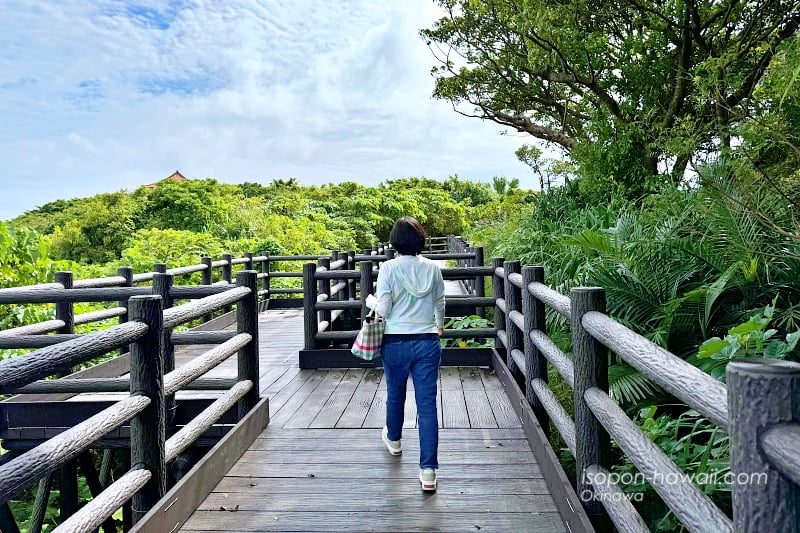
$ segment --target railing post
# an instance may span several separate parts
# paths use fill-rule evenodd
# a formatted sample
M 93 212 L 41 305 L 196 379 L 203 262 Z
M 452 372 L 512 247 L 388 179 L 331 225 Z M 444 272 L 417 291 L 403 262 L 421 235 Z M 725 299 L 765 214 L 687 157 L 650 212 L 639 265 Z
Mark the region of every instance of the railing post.
M 124 266 L 117 269 L 117 275 L 126 279 L 124 282 L 119 285 L 122 287 L 133 287 L 133 269 L 129 266 Z M 129 319 L 129 315 L 127 311 L 127 312 L 119 317 L 119 324 L 126 323 Z M 127 308 L 128 304 L 128 300 L 119 300 L 118 306 Z M 127 347 L 123 347 L 121 351 L 124 353 L 128 351 Z
M 524 369 L 519 368 L 512 355 L 516 352 L 523 355 L 524 344 L 522 334 L 510 317 L 512 311 L 522 312 L 522 305 L 521 290 L 514 285 L 510 280 L 511 274 L 520 274 L 521 270 L 521 266 L 520 261 L 504 261 L 504 268 L 505 272 L 504 289 L 507 313 L 505 316 L 505 327 L 508 344 L 508 357 L 507 364 L 510 371 L 517 379 L 518 384 L 523 384 L 525 381 Z
M 524 318 L 524 325 L 523 338 L 525 358 L 526 373 L 525 392 L 526 398 L 534 413 L 545 435 L 549 438 L 549 417 L 530 383 L 536 378 L 548 383 L 547 362 L 537 347 L 531 339 L 531 332 L 537 330 L 546 335 L 545 305 L 532 295 L 528 289 L 531 282 L 544 282 L 544 268 L 540 266 L 523 266 L 522 271 L 523 286 L 522 295 L 522 311 Z
M 57 330 L 57 333 L 68 334 L 74 333 L 74 302 L 62 302 L 55 304 L 55 318 L 62 321 L 66 324 Z M 64 289 L 72 289 L 74 281 L 73 272 L 69 271 L 60 271 L 55 273 L 55 282 L 63 285 Z M 61 377 L 68 375 L 72 372 L 72 368 L 66 368 L 58 375 Z
M 570 323 L 573 349 L 574 371 L 574 392 L 576 443 L 576 491 L 577 495 L 593 494 L 592 484 L 585 478 L 585 469 L 595 463 L 606 468 L 610 468 L 610 437 L 584 401 L 584 395 L 587 390 L 596 387 L 608 393 L 608 368 L 607 349 L 584 329 L 582 323 L 582 316 L 589 311 L 605 312 L 606 302 L 604 289 L 596 287 L 581 287 L 570 290 Z M 610 521 L 601 502 L 595 499 L 581 496 L 582 503 L 587 513 L 597 529 L 602 531 L 609 530 Z
M 60 517 L 62 521 L 73 515 L 79 509 L 78 479 L 77 463 L 74 459 L 63 463 L 60 468 Z M 69 302 L 55 303 L 55 318 L 64 321 L 65 325 L 56 332 L 68 334 L 74 333 L 74 302 Z M 73 271 L 60 271 L 55 274 L 55 282 L 62 284 L 65 289 L 72 289 L 74 281 Z M 57 376 L 64 377 L 72 373 L 72 368 L 66 367 Z
M 201 263 L 206 267 L 201 273 L 202 279 L 201 281 L 202 285 L 206 285 L 209 286 L 213 284 L 212 258 L 208 256 L 201 256 Z M 203 317 L 203 321 L 207 322 L 213 319 L 213 315 L 210 313 Z
M 360 317 L 362 321 L 365 318 L 368 312 L 366 303 L 367 295 L 372 293 L 372 261 L 362 261 L 360 264 L 360 287 L 361 289 L 360 294 L 361 306 Z
M 145 335 L 131 346 L 130 391 L 132 395 L 140 395 L 148 397 L 152 402 L 144 410 L 131 420 L 130 438 L 131 452 L 131 463 L 133 468 L 146 468 L 153 475 L 146 485 L 133 496 L 132 503 L 133 514 L 132 519 L 134 525 L 153 507 L 164 494 L 166 490 L 165 443 L 165 418 L 163 388 L 163 367 L 161 346 L 163 322 L 163 316 L 160 296 L 133 296 L 129 301 L 130 319 L 140 321 L 148 325 L 149 329 Z
M 242 298 L 237 304 L 237 333 L 248 333 L 253 339 L 238 351 L 238 381 L 249 380 L 253 383 L 252 389 L 238 402 L 238 411 L 240 420 L 259 402 L 259 377 L 258 318 L 257 273 L 252 270 L 244 270 L 237 273 L 237 286 L 250 288 L 250 293 Z
M 261 269 L 263 274 L 266 274 L 262 279 L 262 291 L 265 291 L 264 296 L 267 301 L 266 304 L 267 308 L 269 304 L 270 294 L 269 295 L 270 287 L 270 283 L 271 279 L 269 274 L 271 262 L 269 258 L 269 252 L 264 253 L 266 259 L 261 261 Z
M 313 263 L 304 263 L 303 268 L 303 283 L 304 291 L 303 295 L 304 307 L 304 349 L 309 350 L 316 348 L 316 338 L 319 325 L 317 319 L 316 306 L 317 294 L 315 281 L 314 277 L 317 266 Z
M 473 292 L 476 297 L 485 297 L 485 278 L 482 276 L 476 276 L 474 282 L 475 286 Z M 483 247 L 474 247 L 475 255 L 475 266 L 480 267 L 484 267 L 484 251 Z M 485 316 L 485 311 L 482 307 L 478 309 L 478 316 Z
M 331 280 L 327 278 L 319 280 L 318 289 L 318 293 L 327 295 L 326 301 L 330 301 Z M 316 265 L 323 268 L 327 271 L 330 271 L 330 265 L 331 261 L 329 257 L 320 257 Z M 320 321 L 328 321 L 330 331 L 331 311 L 327 309 L 320 311 L 319 315 Z
M 155 263 L 153 266 L 153 272 L 156 273 L 166 273 L 167 268 L 167 264 L 165 263 Z
M 331 263 L 335 262 L 342 258 L 339 250 L 335 250 L 331 252 Z M 332 298 L 336 301 L 346 300 L 345 290 L 341 290 Z M 345 321 L 346 317 L 339 314 L 340 318 L 338 322 L 341 325 Z M 340 280 L 333 278 L 331 281 L 332 285 L 336 285 Z M 333 320 L 328 329 L 330 331 L 334 330 Z M 345 265 L 342 269 L 347 269 L 346 262 Z
M 254 270 L 253 263 L 253 253 L 251 252 L 245 252 L 242 256 L 248 260 L 243 265 L 243 270 Z
M 172 274 L 160 273 L 155 273 L 153 279 L 152 293 L 161 297 L 161 303 L 162 311 L 173 307 L 174 301 L 170 291 L 174 284 L 174 277 Z M 163 366 L 163 373 L 167 374 L 175 369 L 174 350 L 174 346 L 171 340 L 171 335 L 174 328 L 162 328 L 162 335 L 161 346 Z M 164 398 L 165 412 L 165 425 L 170 431 L 174 423 L 176 404 L 174 394 Z
M 232 281 L 232 259 L 233 259 L 231 254 L 223 254 L 222 260 L 226 261 L 226 264 L 222 266 L 222 279 L 227 281 L 229 285 Z M 228 313 L 232 311 L 232 306 L 228 305 L 223 308 L 223 313 Z
M 347 300 L 355 300 L 357 297 L 357 284 L 356 280 L 352 278 L 347 278 Z M 347 269 L 354 271 L 356 270 L 355 252 L 351 250 L 347 252 Z M 356 322 L 356 312 L 354 309 L 350 309 L 345 312 L 348 318 L 348 329 L 354 329 Z
M 500 299 L 505 299 L 504 292 L 504 281 L 501 277 L 497 275 L 496 270 L 503 267 L 504 262 L 504 258 L 493 258 L 491 263 L 492 269 L 492 285 L 494 302 L 496 302 Z M 494 312 L 494 324 L 496 343 L 496 348 L 506 361 L 508 352 L 499 337 L 499 331 L 505 327 L 505 315 L 499 306 L 495 305 Z
M 800 422 L 800 364 L 764 358 L 730 362 L 726 370 L 728 390 L 729 433 L 731 457 L 733 525 L 735 531 L 742 533 L 800 531 L 800 487 L 784 476 L 771 464 L 762 451 L 759 440 L 767 429 L 775 425 Z
M 385 248 L 385 254 L 388 260 L 394 259 L 395 255 L 395 250 L 392 248 Z

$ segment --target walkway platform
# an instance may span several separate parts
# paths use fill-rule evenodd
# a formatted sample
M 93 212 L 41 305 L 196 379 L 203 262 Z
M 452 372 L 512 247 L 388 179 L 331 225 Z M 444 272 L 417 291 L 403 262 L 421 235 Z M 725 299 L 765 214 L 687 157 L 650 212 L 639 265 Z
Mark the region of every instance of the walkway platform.
M 187 521 L 181 531 L 273 531 L 278 532 L 403 531 L 560 532 L 566 530 L 544 482 L 519 421 L 498 379 L 489 368 L 442 367 L 438 405 L 440 410 L 439 489 L 435 494 L 422 493 L 418 481 L 418 444 L 413 393 L 407 399 L 403 457 L 390 457 L 380 439 L 380 429 L 384 423 L 385 386 L 381 369 L 297 369 L 297 354 L 302 345 L 302 310 L 274 310 L 260 314 L 261 390 L 270 402 L 270 424 Z M 215 370 L 215 375 L 232 375 L 235 371 L 234 360 Z M 190 350 L 180 350 L 177 360 L 191 356 Z

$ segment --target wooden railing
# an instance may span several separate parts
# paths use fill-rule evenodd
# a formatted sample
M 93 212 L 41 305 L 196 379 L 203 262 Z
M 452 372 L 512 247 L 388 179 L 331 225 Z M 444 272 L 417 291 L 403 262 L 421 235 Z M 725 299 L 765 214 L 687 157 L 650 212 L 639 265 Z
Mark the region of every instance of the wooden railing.
M 342 259 L 331 263 L 321 259 L 317 264 L 307 263 L 303 266 L 304 308 L 304 349 L 300 354 L 300 368 L 371 366 L 376 363 L 357 359 L 349 354 L 349 347 L 357 335 L 361 317 L 367 314 L 366 297 L 374 292 L 374 286 L 381 263 L 394 257 L 394 250 L 388 247 L 382 247 L 363 255 L 352 255 L 350 263 Z M 482 265 L 483 248 L 471 248 L 467 251 L 426 254 L 421 254 L 430 259 L 458 261 L 462 266 L 441 269 L 445 280 L 459 280 L 472 290 L 462 297 L 453 295 L 446 298 L 446 311 L 452 314 L 454 309 L 479 309 L 494 306 L 494 299 L 484 296 L 484 277 L 493 275 L 491 267 Z M 461 330 L 446 329 L 443 338 L 484 338 L 496 336 L 493 328 L 473 328 Z M 485 352 L 483 360 L 477 351 L 460 350 L 460 354 L 466 357 L 450 361 L 446 364 L 488 364 L 488 356 Z M 451 237 L 444 237 L 442 241 L 451 244 L 456 241 Z
M 602 288 L 584 287 L 572 289 L 568 298 L 545 286 L 542 267 L 520 266 L 520 262 L 493 259 L 493 285 L 496 304 L 497 337 L 505 348 L 505 360 L 545 434 L 551 420 L 576 460 L 577 477 L 575 491 L 595 525 L 603 528 L 609 519 L 620 532 L 648 532 L 645 522 L 609 475 L 611 437 L 689 531 L 730 532 L 800 531 L 800 364 L 766 359 L 731 362 L 727 369 L 727 386 L 605 315 L 605 295 Z M 732 521 L 624 412 L 608 394 L 608 349 L 684 403 L 727 432 L 730 438 L 733 511 Z M 573 351 L 571 360 L 546 335 L 545 312 L 547 306 L 570 321 Z M 566 412 L 548 386 L 547 363 L 553 365 L 565 383 L 574 388 L 574 416 Z
M 0 361 L 0 394 L 29 394 L 115 392 L 129 391 L 129 395 L 83 421 L 47 439 L 27 451 L 15 447 L 13 440 L 0 468 L 1 531 L 17 531 L 7 502 L 29 483 L 41 480 L 29 531 L 40 531 L 54 470 L 78 458 L 107 435 L 129 422 L 130 469 L 105 489 L 88 472 L 95 470 L 90 461 L 81 462 L 87 478 L 96 481 L 89 484 L 95 498 L 78 512 L 65 514 L 56 532 L 90 532 L 103 524 L 106 531 L 116 530 L 108 518 L 127 501 L 132 500 L 132 524 L 139 522 L 164 495 L 167 488 L 167 463 L 173 461 L 235 405 L 241 421 L 259 402 L 257 271 L 247 270 L 237 273 L 235 285 L 173 286 L 174 275 L 190 273 L 188 268 L 140 276 L 139 281 L 152 280 L 152 287 L 112 286 L 132 283 L 129 269 L 118 278 L 74 282 L 63 272 L 55 285 L 0 289 L 0 304 L 56 303 L 58 319 L 45 325 L 33 325 L 2 332 L 1 347 L 41 347 L 35 351 Z M 129 377 L 44 380 L 107 353 L 130 346 Z M 186 388 L 223 391 L 217 400 L 168 438 L 166 432 L 174 430 L 175 392 Z M 236 304 L 237 331 L 173 332 L 176 327 Z M 75 324 L 116 316 L 128 321 L 104 330 L 85 334 L 63 333 L 40 335 L 34 334 L 67 329 Z M 220 344 L 180 368 L 174 368 L 174 344 Z M 68 312 L 74 302 L 125 301 L 128 306 L 75 317 Z M 235 353 L 239 355 L 237 379 L 198 379 Z M 183 305 L 171 307 L 175 299 L 195 299 Z M 62 485 L 62 499 L 69 493 Z

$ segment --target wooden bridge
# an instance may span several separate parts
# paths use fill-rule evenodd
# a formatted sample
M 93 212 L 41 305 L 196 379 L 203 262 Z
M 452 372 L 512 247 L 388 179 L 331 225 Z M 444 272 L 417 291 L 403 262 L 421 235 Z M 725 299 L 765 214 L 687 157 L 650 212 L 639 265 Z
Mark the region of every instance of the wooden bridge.
M 727 386 L 605 316 L 603 289 L 578 287 L 567 297 L 546 286 L 542 269 L 496 258 L 484 266 L 483 251 L 452 237 L 432 240 L 430 256 L 445 263 L 448 317 L 494 310 L 494 328 L 446 329 L 445 339 L 494 339 L 498 348 L 445 348 L 439 386 L 440 484 L 436 494 L 422 493 L 416 481 L 418 444 L 413 400 L 406 407 L 403 458 L 388 455 L 380 439 L 386 398 L 381 369 L 348 353 L 381 262 L 393 256 L 391 248 L 317 256 L 259 256 L 204 258 L 201 264 L 137 274 L 123 267 L 115 277 L 73 281 L 71 273 L 58 273 L 54 284 L 0 290 L 0 304 L 56 303 L 56 319 L 0 332 L 0 348 L 37 348 L 33 352 L 0 361 L 0 394 L 14 394 L 0 404 L 0 438 L 8 452 L 0 456 L 0 532 L 13 533 L 20 530 L 7 502 L 28 490 L 36 495 L 28 531 L 40 532 L 49 493 L 57 482 L 62 520 L 57 532 L 117 531 L 109 517 L 122 507 L 125 531 L 604 531 L 648 531 L 644 521 L 609 473 L 612 438 L 690 531 L 796 531 L 800 526 L 800 408 L 800 364 L 760 361 L 729 364 Z M 733 483 L 733 515 L 725 515 L 625 414 L 607 394 L 608 349 L 730 434 L 733 476 L 750 476 L 750 482 Z M 566 317 L 572 326 L 573 354 L 568 358 L 546 335 L 546 313 Z M 576 460 L 577 479 L 570 482 L 549 442 L 549 433 L 555 428 Z M 548 365 L 574 390 L 575 412 L 567 413 L 548 386 Z M 76 325 L 112 319 L 120 324 L 93 333 L 75 334 Z M 104 310 L 75 316 L 74 302 L 113 302 Z M 94 498 L 80 508 L 78 496 L 78 470 Z M 108 353 L 115 357 L 73 373 L 75 368 Z M 485 277 L 492 279 L 492 296 L 483 294 Z M 175 280 L 195 276 L 188 286 Z M 89 450 L 103 457 L 98 465 Z

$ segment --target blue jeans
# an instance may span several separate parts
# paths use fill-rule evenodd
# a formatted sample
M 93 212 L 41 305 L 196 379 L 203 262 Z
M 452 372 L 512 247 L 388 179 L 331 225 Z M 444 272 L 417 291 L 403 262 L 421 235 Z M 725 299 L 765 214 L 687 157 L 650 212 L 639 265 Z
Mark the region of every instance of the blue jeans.
M 410 373 L 414 385 L 417 408 L 420 446 L 420 468 L 438 468 L 438 418 L 436 404 L 438 376 L 441 359 L 441 349 L 438 335 L 432 334 L 394 335 L 386 334 L 381 348 L 387 389 L 386 422 L 389 440 L 399 440 L 402 435 L 407 380 Z

